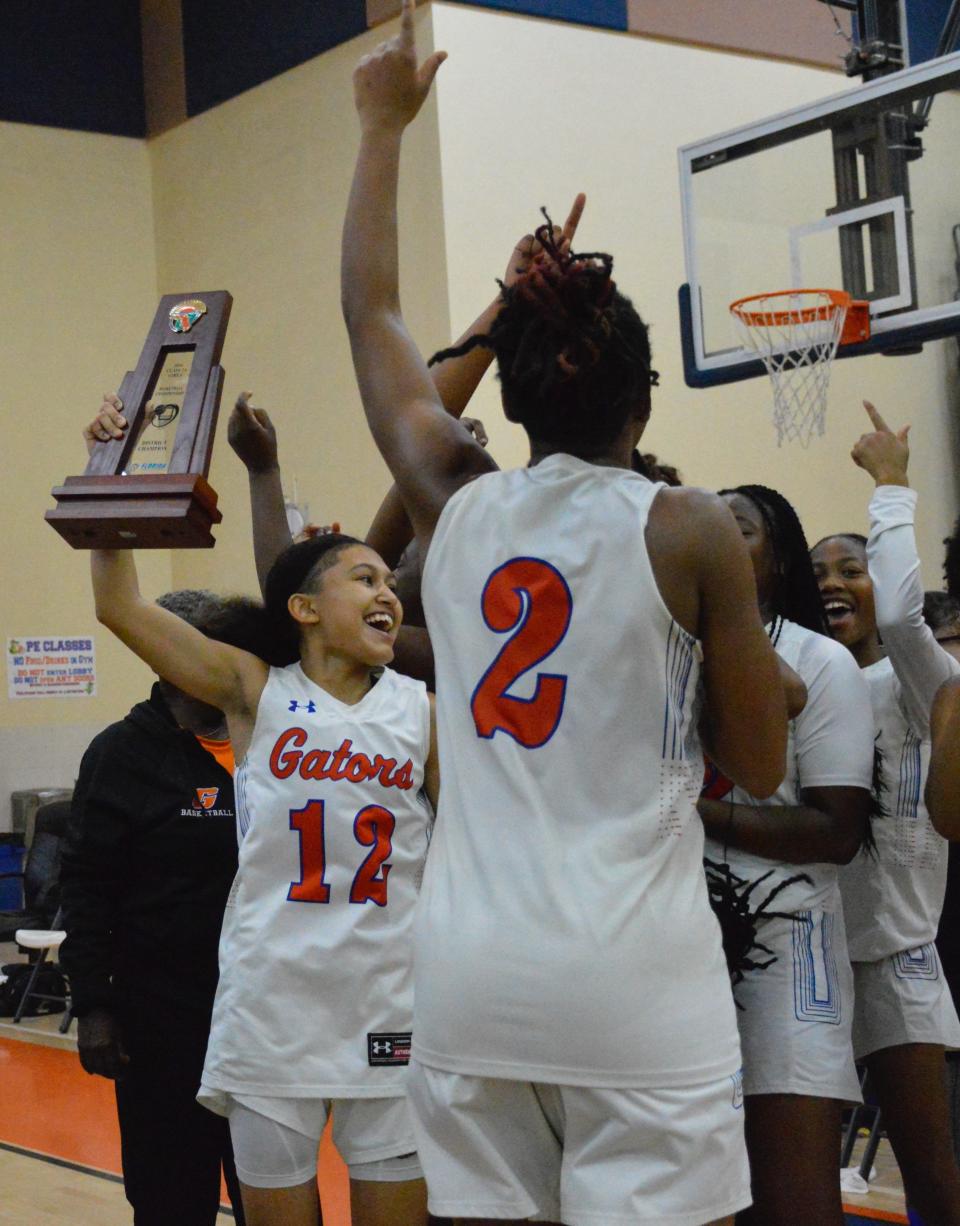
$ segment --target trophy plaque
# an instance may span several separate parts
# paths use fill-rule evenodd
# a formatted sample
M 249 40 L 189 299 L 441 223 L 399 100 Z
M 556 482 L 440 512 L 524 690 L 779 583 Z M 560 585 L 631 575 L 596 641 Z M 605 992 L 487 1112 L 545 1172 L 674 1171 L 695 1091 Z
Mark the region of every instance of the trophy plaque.
M 83 476 L 68 477 L 51 492 L 58 505 L 44 517 L 76 549 L 213 547 L 212 525 L 221 521 L 216 494 L 206 481 L 225 373 L 219 362 L 232 304 L 231 295 L 225 291 L 165 295 L 160 302 L 135 371 L 128 371 L 117 390 L 128 425 L 123 438 L 96 444 Z

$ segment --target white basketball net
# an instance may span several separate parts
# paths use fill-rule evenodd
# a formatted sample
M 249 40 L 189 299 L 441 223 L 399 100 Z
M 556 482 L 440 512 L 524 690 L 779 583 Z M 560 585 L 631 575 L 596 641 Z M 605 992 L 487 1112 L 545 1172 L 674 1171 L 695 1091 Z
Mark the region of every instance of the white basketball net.
M 733 304 L 731 311 L 744 346 L 755 351 L 764 363 L 773 385 L 774 399 L 774 419 L 778 446 L 787 441 L 799 440 L 806 447 L 814 434 L 822 437 L 831 368 L 846 317 L 847 305 L 824 290 L 797 290 L 758 296 Z

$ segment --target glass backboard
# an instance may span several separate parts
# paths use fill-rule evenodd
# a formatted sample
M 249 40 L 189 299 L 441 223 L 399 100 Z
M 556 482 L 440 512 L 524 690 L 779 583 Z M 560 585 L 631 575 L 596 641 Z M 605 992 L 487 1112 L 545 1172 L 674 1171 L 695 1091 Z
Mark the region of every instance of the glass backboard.
M 763 367 L 739 345 L 728 307 L 734 299 L 793 287 L 842 289 L 870 304 L 871 339 L 839 350 L 838 357 L 915 348 L 925 342 L 960 330 L 960 55 L 955 53 L 879 78 L 835 96 L 687 146 L 679 151 L 687 284 L 679 293 L 686 379 L 693 386 L 706 386 L 763 374 Z

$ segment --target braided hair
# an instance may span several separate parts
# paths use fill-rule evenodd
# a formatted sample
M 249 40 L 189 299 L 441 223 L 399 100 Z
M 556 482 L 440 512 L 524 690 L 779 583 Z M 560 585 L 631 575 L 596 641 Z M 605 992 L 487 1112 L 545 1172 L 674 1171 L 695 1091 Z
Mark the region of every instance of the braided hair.
M 319 580 L 324 571 L 330 568 L 345 549 L 363 542 L 351 536 L 340 533 L 325 533 L 290 545 L 277 557 L 268 574 L 264 586 L 264 601 L 266 618 L 269 629 L 271 650 L 268 662 L 280 666 L 296 662 L 301 656 L 299 625 L 291 615 L 288 608 L 289 597 L 299 592 L 316 591 Z
M 772 602 L 774 612 L 808 629 L 830 637 L 804 531 L 794 508 L 784 496 L 771 488 L 761 485 L 748 484 L 720 491 L 720 495 L 738 495 L 747 499 L 755 506 L 762 517 L 773 554 L 777 580 Z
M 462 355 L 479 346 L 491 349 L 496 357 L 506 418 L 523 425 L 531 439 L 563 446 L 583 455 L 597 452 L 615 441 L 632 412 L 649 415 L 650 391 L 660 376 L 652 369 L 648 330 L 628 298 L 618 291 L 612 277 L 613 257 L 606 253 L 578 253 L 562 250 L 555 237 L 553 224 L 544 208 L 545 223 L 536 230 L 536 239 L 543 250 L 512 286 L 500 285 L 502 307 L 488 334 L 473 334 L 463 345 L 435 353 L 429 364 Z

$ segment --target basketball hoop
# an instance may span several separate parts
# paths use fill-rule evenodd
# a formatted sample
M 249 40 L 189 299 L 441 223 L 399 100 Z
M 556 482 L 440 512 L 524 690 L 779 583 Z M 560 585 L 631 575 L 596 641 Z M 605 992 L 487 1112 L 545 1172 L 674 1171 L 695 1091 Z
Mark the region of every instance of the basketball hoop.
M 774 419 L 778 444 L 797 439 L 806 447 L 815 433 L 822 436 L 831 366 L 839 345 L 869 339 L 869 304 L 855 301 L 844 291 L 820 289 L 792 289 L 741 298 L 729 306 L 744 345 L 756 352 L 764 364 L 772 382 L 774 394 Z

